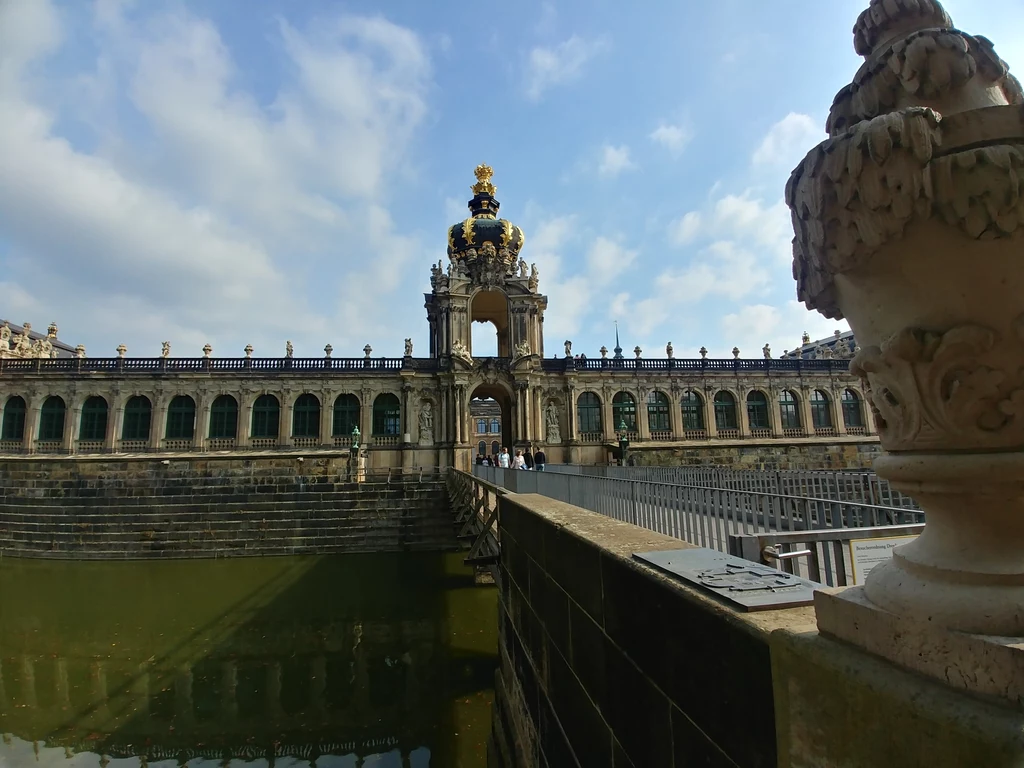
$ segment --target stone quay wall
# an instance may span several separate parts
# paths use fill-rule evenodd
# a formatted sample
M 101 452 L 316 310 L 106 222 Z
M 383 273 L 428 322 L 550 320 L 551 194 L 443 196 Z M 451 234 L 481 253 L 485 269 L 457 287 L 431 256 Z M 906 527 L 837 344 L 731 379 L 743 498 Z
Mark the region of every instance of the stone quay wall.
M 761 443 L 749 441 L 742 443 L 664 446 L 631 445 L 630 450 L 637 464 L 656 466 L 689 466 L 698 465 L 748 469 L 779 470 L 819 470 L 870 469 L 875 458 L 881 455 L 881 447 L 877 438 L 848 438 L 841 440 L 820 441 L 812 440 L 790 440 L 785 442 Z
M 455 550 L 457 544 L 443 477 L 436 474 L 368 474 L 362 483 L 349 482 L 347 456 L 319 454 L 311 457 L 295 456 L 112 459 L 46 458 L 19 458 L 0 461 L 0 555 L 42 558 L 82 559 L 181 558 L 296 554 Z
M 781 621 L 814 622 L 810 608 L 742 615 L 633 561 L 631 553 L 691 546 L 683 542 L 536 495 L 509 494 L 501 498 L 500 641 L 492 747 L 493 765 L 558 767 L 734 765 L 755 767 L 776 765 L 776 738 L 769 633 Z

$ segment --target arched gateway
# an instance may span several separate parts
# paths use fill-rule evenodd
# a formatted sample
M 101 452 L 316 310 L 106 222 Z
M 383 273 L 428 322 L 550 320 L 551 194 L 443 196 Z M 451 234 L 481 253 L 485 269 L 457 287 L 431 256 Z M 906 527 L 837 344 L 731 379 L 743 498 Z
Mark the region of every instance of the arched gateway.
M 432 267 L 431 293 L 426 294 L 426 307 L 430 330 L 430 353 L 440 363 L 445 439 L 452 446 L 454 465 L 467 468 L 477 450 L 469 404 L 475 398 L 491 397 L 502 407 L 502 443 L 511 450 L 540 441 L 543 417 L 539 386 L 540 362 L 544 352 L 542 322 L 548 299 L 538 292 L 538 269 L 519 258 L 525 238 L 521 228 L 497 216 L 500 205 L 496 199 L 491 168 L 482 164 L 475 169 L 477 181 L 472 187 L 474 195 L 468 204 L 471 216 L 448 229 L 448 266 L 440 262 Z M 472 345 L 472 323 L 491 323 L 497 334 L 497 357 L 474 357 Z

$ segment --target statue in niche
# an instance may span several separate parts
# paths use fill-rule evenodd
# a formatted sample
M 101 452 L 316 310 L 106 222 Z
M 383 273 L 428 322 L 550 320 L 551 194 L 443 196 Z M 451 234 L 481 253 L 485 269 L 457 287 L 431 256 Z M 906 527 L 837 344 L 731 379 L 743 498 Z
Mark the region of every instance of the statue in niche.
M 286 343 L 286 351 L 285 358 L 292 358 L 293 356 L 294 350 L 292 342 L 289 339 Z
M 519 358 L 531 355 L 531 350 L 529 342 L 526 340 L 522 340 L 515 348 L 515 354 L 516 358 Z
M 566 340 L 564 343 L 564 353 L 566 358 L 572 358 L 572 344 L 571 340 Z
M 762 349 L 764 359 L 771 359 L 771 352 L 770 345 L 766 343 Z
M 559 417 L 558 409 L 554 401 L 550 401 L 545 412 L 546 428 L 546 443 L 553 444 L 561 443 L 562 440 L 560 432 Z
M 162 344 L 161 354 L 161 358 L 166 358 L 170 357 L 171 345 L 169 341 L 163 341 Z
M 413 353 L 413 343 L 411 338 L 406 338 L 404 344 L 404 357 L 412 357 Z
M 422 446 L 433 445 L 435 441 L 432 409 L 432 405 L 430 401 L 423 401 L 421 405 L 419 416 L 419 444 Z
M 526 261 L 520 258 L 518 263 L 519 271 L 519 278 L 527 278 L 528 274 Z

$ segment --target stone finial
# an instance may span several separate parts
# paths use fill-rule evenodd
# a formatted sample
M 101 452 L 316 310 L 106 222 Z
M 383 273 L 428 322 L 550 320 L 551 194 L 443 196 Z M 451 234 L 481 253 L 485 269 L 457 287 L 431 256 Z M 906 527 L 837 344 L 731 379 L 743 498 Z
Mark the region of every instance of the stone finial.
M 86 354 L 86 349 L 84 345 L 78 344 L 75 348 L 75 357 L 81 359 L 85 358 Z
M 244 348 L 244 353 L 246 358 L 251 358 L 253 354 L 254 349 L 251 344 L 247 344 Z
M 636 359 L 640 359 L 642 352 L 642 348 L 638 345 L 633 349 Z
M 126 345 L 122 343 L 117 346 L 116 350 L 118 358 L 124 358 L 126 355 L 127 349 Z
M 609 351 L 607 347 L 603 345 L 600 349 L 599 351 L 601 355 L 602 359 L 606 359 Z
M 53 339 L 57 338 L 58 331 L 58 327 L 56 322 L 51 322 L 47 330 L 47 334 L 48 338 Z
M 871 0 L 869 8 L 862 12 L 853 29 L 855 52 L 864 57 L 869 57 L 895 39 L 917 30 L 953 27 L 953 22 L 938 0 Z
M 213 349 L 211 344 L 207 343 L 202 349 L 204 358 L 210 358 L 212 354 Z
M 699 351 L 699 352 L 701 359 L 706 359 L 708 354 L 708 349 L 707 351 L 706 347 L 702 346 Z
M 372 352 L 372 347 L 368 344 L 366 344 L 363 349 L 364 355 L 366 359 L 369 359 Z
M 740 351 L 738 347 L 733 347 L 732 352 L 734 359 L 739 359 Z
M 332 355 L 333 350 L 333 346 L 329 343 L 324 346 L 325 357 L 329 359 Z

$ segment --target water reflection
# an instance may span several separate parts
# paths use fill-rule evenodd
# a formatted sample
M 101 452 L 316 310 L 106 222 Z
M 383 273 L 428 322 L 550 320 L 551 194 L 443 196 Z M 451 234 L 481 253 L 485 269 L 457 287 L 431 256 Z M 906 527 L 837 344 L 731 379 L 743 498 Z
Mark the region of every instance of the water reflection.
M 0 570 L 0 764 L 15 766 L 44 763 L 106 766 L 213 765 L 396 766 L 484 766 L 496 652 L 496 594 L 490 589 L 475 587 L 458 554 L 405 554 L 147 563 L 56 563 L 4 560 Z

